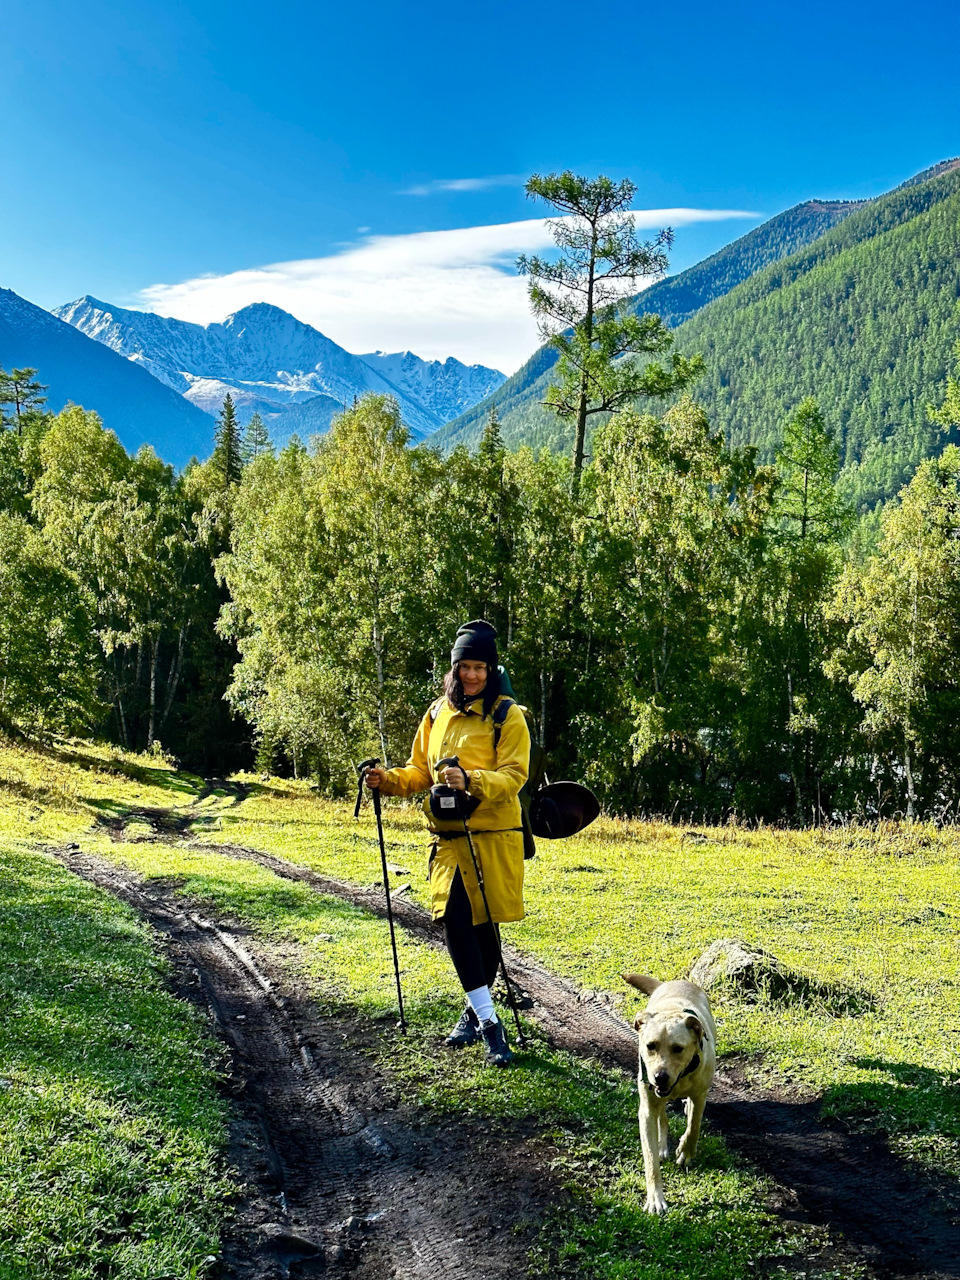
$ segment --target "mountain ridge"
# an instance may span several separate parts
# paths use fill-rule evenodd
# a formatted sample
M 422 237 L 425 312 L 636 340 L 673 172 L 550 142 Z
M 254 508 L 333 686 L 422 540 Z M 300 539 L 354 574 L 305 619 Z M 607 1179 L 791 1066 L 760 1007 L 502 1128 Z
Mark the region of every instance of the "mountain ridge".
M 147 370 L 136 366 L 68 324 L 10 290 L 0 289 L 0 367 L 37 367 L 39 380 L 48 387 L 47 406 L 56 412 L 71 402 L 98 413 L 107 428 L 113 431 L 131 453 L 149 443 L 164 460 L 183 467 L 192 456 L 207 457 L 212 447 L 215 424 L 213 418 L 152 376 Z
M 446 362 L 426 361 L 405 352 L 395 370 L 400 381 L 392 380 L 382 369 L 394 370 L 397 358 L 374 353 L 374 363 L 348 352 L 319 331 L 275 305 L 263 302 L 249 304 L 220 321 L 206 325 L 119 307 L 88 295 L 54 309 L 53 314 L 147 371 L 205 411 L 216 413 L 228 392 L 233 396 L 242 423 L 256 411 L 269 420 L 272 433 L 279 442 L 296 430 L 324 430 L 329 424 L 331 400 L 343 408 L 368 391 L 396 397 L 404 419 L 416 438 L 424 438 L 504 377 L 497 371 L 465 366 L 451 357 Z M 298 410 L 287 424 L 288 411 Z

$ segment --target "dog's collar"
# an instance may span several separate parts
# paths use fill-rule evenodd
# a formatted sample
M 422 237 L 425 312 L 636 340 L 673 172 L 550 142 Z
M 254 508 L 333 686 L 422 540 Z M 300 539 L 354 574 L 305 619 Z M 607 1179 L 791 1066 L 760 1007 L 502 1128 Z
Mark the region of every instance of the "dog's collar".
M 674 1086 L 683 1078 L 687 1075 L 696 1071 L 701 1066 L 701 1059 L 699 1054 L 696 1054 L 684 1070 L 680 1073 Z

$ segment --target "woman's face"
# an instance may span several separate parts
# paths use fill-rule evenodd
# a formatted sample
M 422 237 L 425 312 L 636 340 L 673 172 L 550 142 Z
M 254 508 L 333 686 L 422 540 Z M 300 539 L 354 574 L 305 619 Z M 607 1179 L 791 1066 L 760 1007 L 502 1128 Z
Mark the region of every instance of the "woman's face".
M 461 660 L 458 664 L 458 671 L 466 698 L 472 700 L 482 693 L 486 685 L 488 669 L 485 662 L 473 660 Z

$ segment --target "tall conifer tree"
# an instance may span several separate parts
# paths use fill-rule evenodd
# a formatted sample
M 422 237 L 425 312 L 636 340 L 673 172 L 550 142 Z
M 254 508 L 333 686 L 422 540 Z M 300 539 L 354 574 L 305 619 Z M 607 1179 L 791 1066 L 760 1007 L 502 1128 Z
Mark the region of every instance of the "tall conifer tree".
M 227 393 L 219 417 L 215 438 L 215 447 L 212 457 L 213 465 L 227 487 L 239 483 L 242 475 L 243 464 L 240 429 L 231 395 Z

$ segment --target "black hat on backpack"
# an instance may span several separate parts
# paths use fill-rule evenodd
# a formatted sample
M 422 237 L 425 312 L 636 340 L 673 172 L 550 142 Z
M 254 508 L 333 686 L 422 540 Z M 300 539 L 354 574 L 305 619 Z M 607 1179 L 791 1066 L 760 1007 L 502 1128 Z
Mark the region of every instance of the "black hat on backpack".
M 495 669 L 499 662 L 496 641 L 497 633 L 495 627 L 483 620 L 474 620 L 464 624 L 459 628 L 451 653 L 451 665 L 455 666 L 461 660 L 484 661 L 490 669 Z
M 539 838 L 553 839 L 566 838 L 576 834 L 594 821 L 600 812 L 600 805 L 596 797 L 586 786 L 570 781 L 562 781 L 541 787 L 534 795 L 530 810 L 530 824 L 534 835 Z

